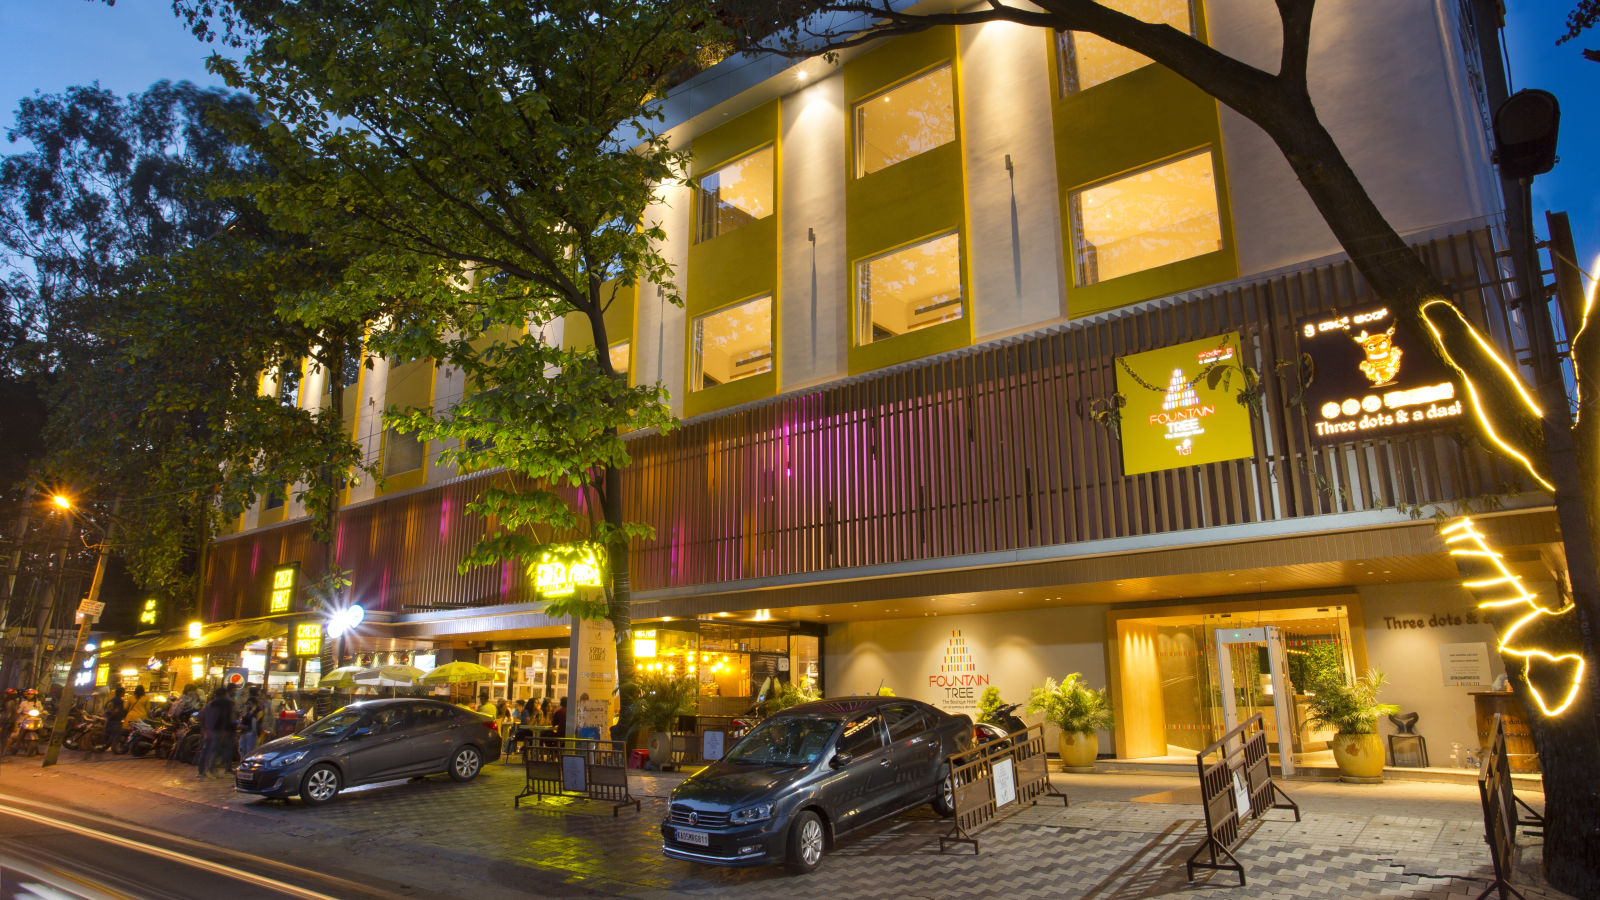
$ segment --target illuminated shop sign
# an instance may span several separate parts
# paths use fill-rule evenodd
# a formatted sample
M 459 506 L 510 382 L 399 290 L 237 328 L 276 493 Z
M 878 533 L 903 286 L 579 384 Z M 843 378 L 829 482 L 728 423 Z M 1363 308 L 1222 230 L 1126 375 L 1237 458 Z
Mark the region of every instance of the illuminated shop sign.
M 139 618 L 140 623 L 144 624 L 153 625 L 157 622 L 159 611 L 159 602 L 157 598 L 148 598 L 144 603 Z
M 533 568 L 536 591 L 546 597 L 558 597 L 572 595 L 579 586 L 596 587 L 601 586 L 601 569 L 598 555 L 593 547 L 584 547 L 568 545 L 547 550 Z
M 646 659 L 656 658 L 657 653 L 657 630 L 635 630 L 633 639 L 634 653 L 635 658 Z
M 1254 453 L 1249 409 L 1237 400 L 1242 380 L 1238 333 L 1231 333 L 1117 359 L 1117 390 L 1126 400 L 1120 427 L 1124 474 L 1131 475 L 1248 457 Z M 1231 367 L 1234 371 L 1211 387 L 1207 375 L 1217 367 Z
M 1463 399 L 1448 369 L 1432 355 L 1424 337 L 1384 306 L 1368 306 L 1301 319 L 1297 324 L 1299 350 L 1313 360 L 1317 377 L 1306 390 L 1305 401 L 1313 443 L 1320 445 L 1425 429 L 1460 420 L 1464 411 Z
M 297 658 L 316 658 L 320 656 L 323 638 L 323 627 L 321 622 L 312 620 L 295 623 L 290 633 L 290 656 Z
M 274 568 L 268 606 L 268 614 L 286 613 L 291 611 L 299 567 L 294 564 Z

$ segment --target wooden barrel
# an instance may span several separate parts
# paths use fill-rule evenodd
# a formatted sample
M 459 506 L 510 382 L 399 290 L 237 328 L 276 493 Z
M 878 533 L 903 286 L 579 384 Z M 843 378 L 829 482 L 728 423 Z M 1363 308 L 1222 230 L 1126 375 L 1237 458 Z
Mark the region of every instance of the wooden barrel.
M 1503 717 L 1507 751 L 1512 773 L 1540 773 L 1539 763 L 1524 707 L 1511 691 L 1501 692 L 1473 692 L 1480 753 L 1487 745 L 1494 714 L 1499 713 Z

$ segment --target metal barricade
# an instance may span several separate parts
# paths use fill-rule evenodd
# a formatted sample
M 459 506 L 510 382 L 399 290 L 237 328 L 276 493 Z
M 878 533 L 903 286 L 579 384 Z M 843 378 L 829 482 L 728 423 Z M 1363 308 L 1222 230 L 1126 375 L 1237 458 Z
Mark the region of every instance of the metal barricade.
M 732 742 L 728 738 L 732 717 L 706 717 L 702 716 L 693 732 L 675 732 L 670 735 L 670 748 L 668 761 L 662 768 L 680 768 L 684 766 L 703 765 L 720 759 Z
M 1488 742 L 1480 768 L 1478 780 L 1486 840 L 1490 850 L 1495 879 L 1475 900 L 1483 900 L 1496 891 L 1501 900 L 1513 897 L 1524 900 L 1523 895 L 1510 885 L 1517 850 L 1516 830 L 1519 825 L 1537 828 L 1536 836 L 1543 836 L 1544 817 L 1515 795 L 1511 775 L 1511 762 L 1506 743 L 1505 724 L 1500 714 L 1494 714 Z M 1518 807 L 1526 811 L 1530 818 L 1519 819 Z
M 951 842 L 972 844 L 975 853 L 981 852 L 977 833 L 1025 805 L 1034 805 L 1044 796 L 1059 796 L 1067 806 L 1067 795 L 1055 789 L 1050 780 L 1042 726 L 1035 725 L 967 751 L 950 755 L 947 759 L 954 806 L 953 828 L 939 839 L 941 854 Z
M 1263 715 L 1257 714 L 1230 731 L 1197 754 L 1197 758 L 1207 836 L 1186 861 L 1187 878 L 1193 881 L 1196 868 L 1236 871 L 1241 887 L 1246 883 L 1245 869 L 1233 852 L 1244 842 L 1241 826 L 1245 816 L 1259 818 L 1270 809 L 1292 809 L 1297 823 L 1302 820 L 1299 806 L 1272 780 Z M 1206 861 L 1198 858 L 1207 853 Z
M 539 742 L 524 748 L 525 784 L 523 791 L 514 798 L 514 807 L 520 807 L 520 799 L 532 796 L 542 800 L 546 797 L 575 797 L 613 803 L 613 817 L 626 805 L 633 805 L 638 813 L 642 809 L 640 801 L 630 795 L 627 771 L 627 750 L 623 742 L 577 738 L 544 738 Z

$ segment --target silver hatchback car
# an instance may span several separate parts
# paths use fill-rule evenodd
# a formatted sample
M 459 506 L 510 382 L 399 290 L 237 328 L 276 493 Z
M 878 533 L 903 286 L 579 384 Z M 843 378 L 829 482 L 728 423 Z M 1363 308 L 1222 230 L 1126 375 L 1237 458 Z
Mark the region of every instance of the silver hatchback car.
M 324 804 L 345 787 L 417 776 L 447 774 L 460 783 L 473 779 L 485 764 L 499 759 L 501 743 L 496 722 L 489 717 L 439 701 L 422 699 L 383 699 L 350 704 L 291 735 L 266 743 L 236 768 L 236 790 L 269 797 L 286 797 L 298 794 L 307 805 Z

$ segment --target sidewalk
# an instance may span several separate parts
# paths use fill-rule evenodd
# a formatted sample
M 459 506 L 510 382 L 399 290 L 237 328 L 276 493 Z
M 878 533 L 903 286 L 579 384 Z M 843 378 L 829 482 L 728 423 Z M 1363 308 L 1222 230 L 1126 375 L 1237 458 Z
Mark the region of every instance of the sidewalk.
M 56 769 L 33 773 L 98 812 L 129 817 L 134 811 L 97 807 L 97 786 L 133 789 L 236 813 L 243 829 L 365 848 L 378 859 L 459 868 L 464 880 L 491 867 L 514 867 L 508 878 L 532 891 L 658 897 L 696 896 L 789 897 L 795 894 L 893 898 L 973 896 L 1129 898 L 1187 894 L 1233 898 L 1321 897 L 1474 898 L 1492 878 L 1475 786 L 1391 781 L 1371 786 L 1295 781 L 1285 787 L 1305 812 L 1299 824 L 1284 810 L 1270 813 L 1239 851 L 1250 882 L 1240 889 L 1232 872 L 1203 873 L 1193 886 L 1185 878 L 1183 861 L 1202 836 L 1203 823 L 1193 779 L 1162 775 L 1051 775 L 1058 787 L 1071 795 L 1070 807 L 1048 799 L 983 832 L 981 856 L 962 846 L 939 854 L 937 837 L 949 826 L 925 808 L 845 838 L 813 876 L 789 876 L 780 868 L 730 870 L 671 861 L 660 855 L 658 829 L 671 790 L 683 773 L 632 773 L 633 792 L 643 808 L 613 817 L 608 804 L 554 799 L 511 807 L 522 786 L 520 766 L 490 765 L 475 782 L 460 786 L 443 778 L 354 789 L 318 809 L 237 795 L 227 780 L 196 781 L 191 769 L 149 760 L 85 759 L 70 753 Z M 1525 840 L 1516 886 L 1530 899 L 1564 897 L 1544 887 L 1537 874 L 1539 842 Z M 7 790 L 18 788 L 20 764 L 8 766 Z M 1525 799 L 1539 807 L 1543 798 L 1531 793 Z

